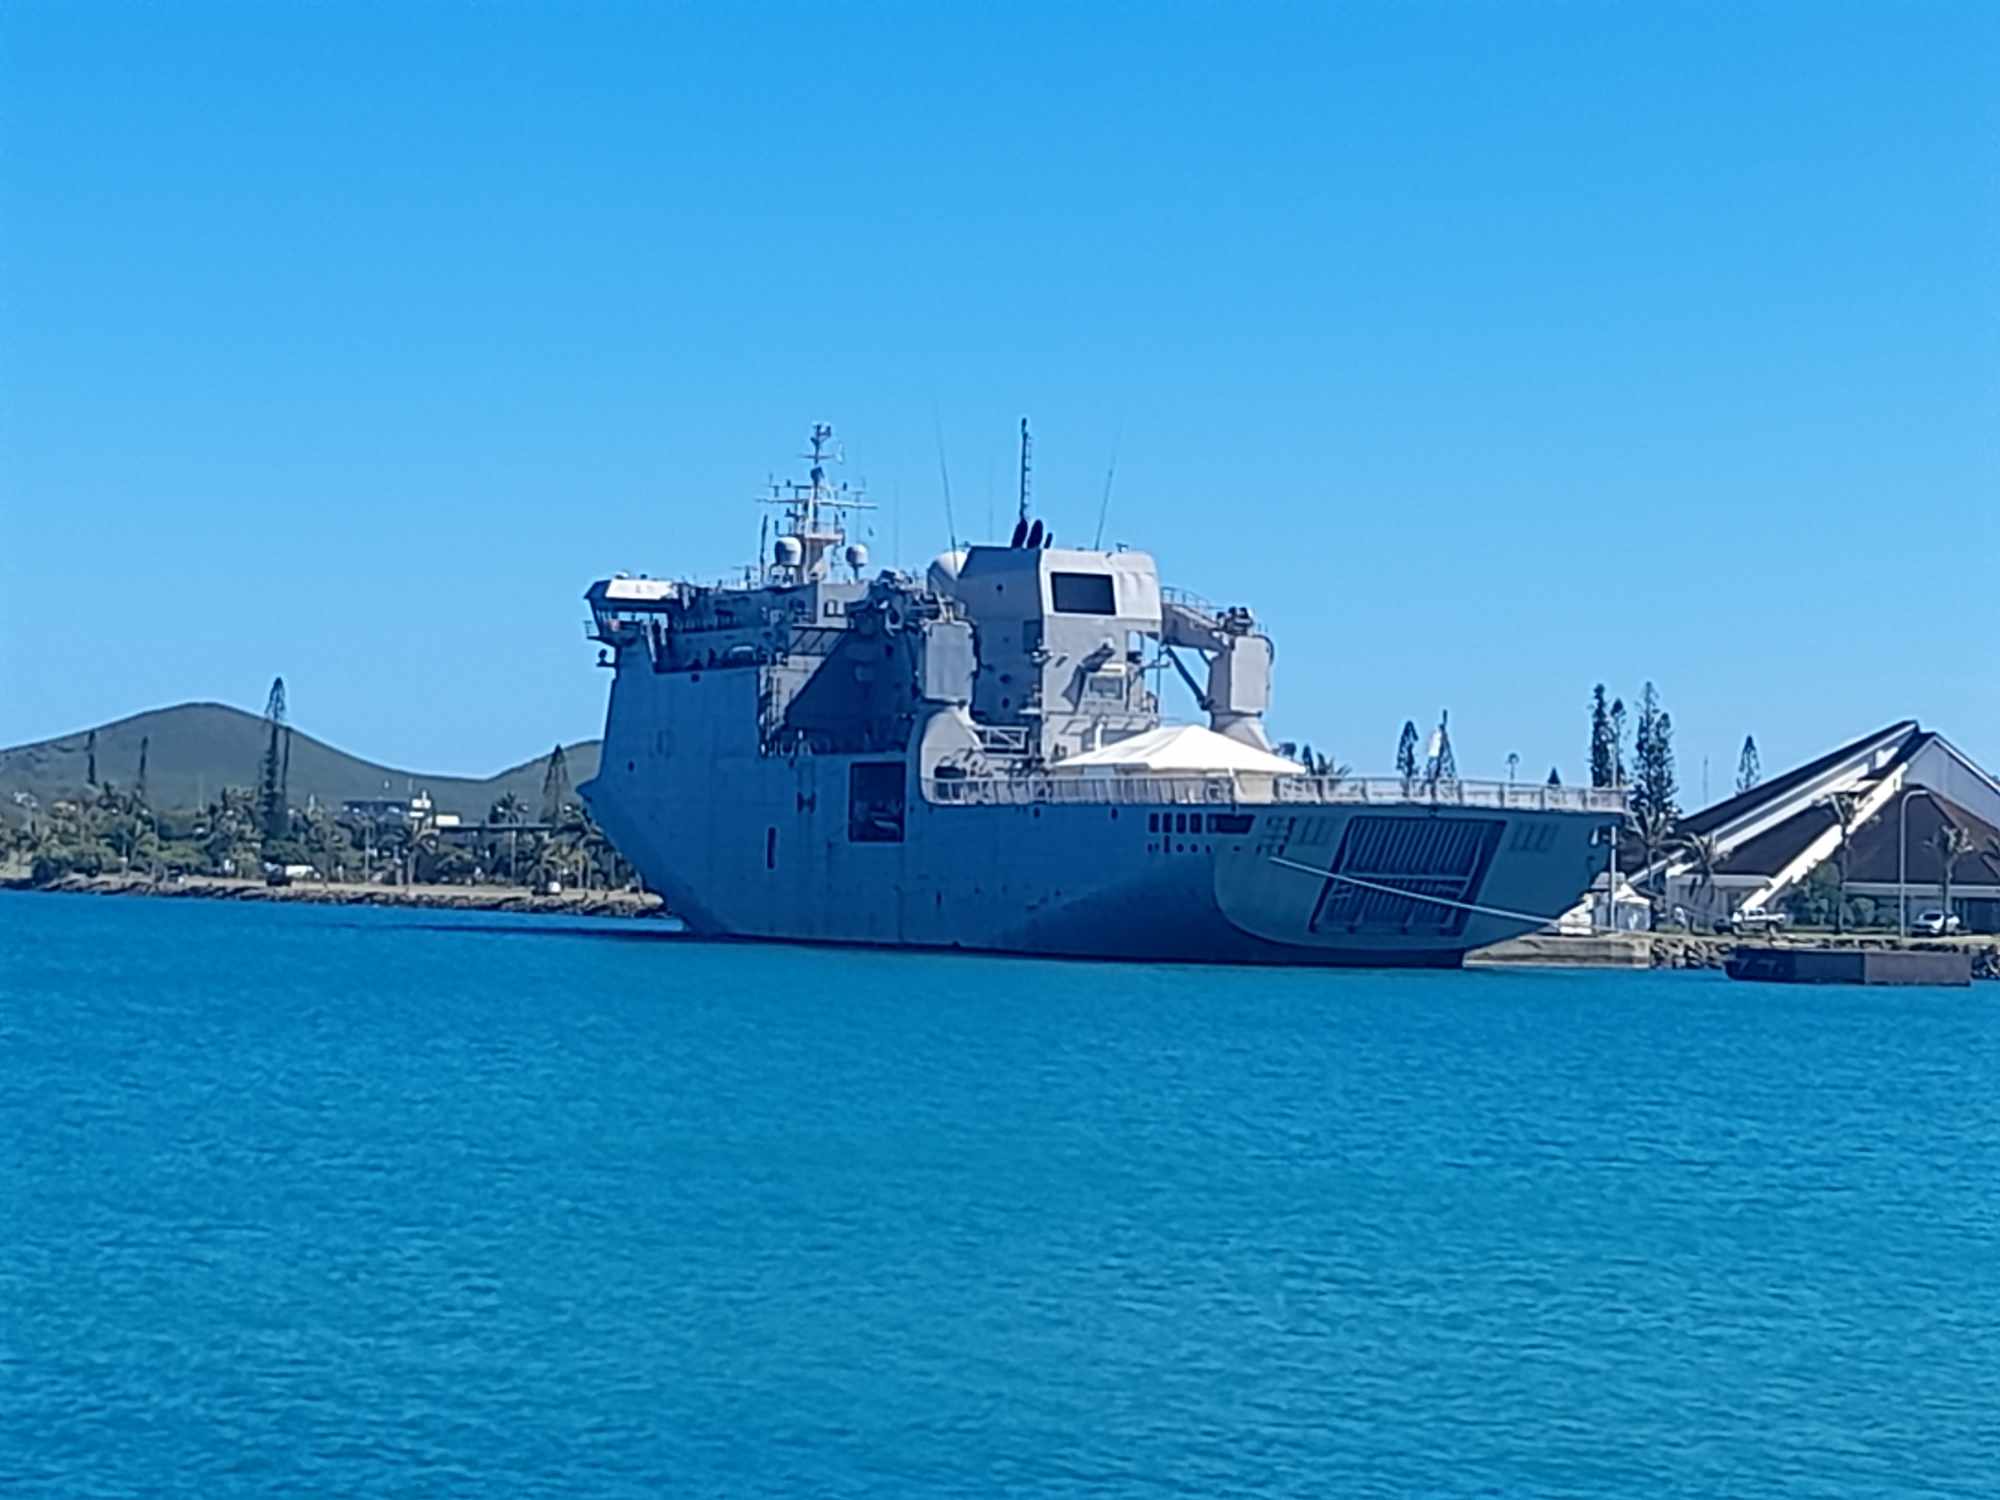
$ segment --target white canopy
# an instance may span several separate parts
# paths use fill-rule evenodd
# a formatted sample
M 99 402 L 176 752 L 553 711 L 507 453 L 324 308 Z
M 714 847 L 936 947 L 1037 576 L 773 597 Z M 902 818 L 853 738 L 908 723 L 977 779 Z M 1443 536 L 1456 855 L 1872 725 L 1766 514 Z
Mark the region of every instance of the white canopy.
M 1304 774 L 1304 766 L 1198 725 L 1163 726 L 1062 760 L 1051 767 L 1056 773 L 1074 771 L 1152 773 L 1251 772 L 1280 775 Z

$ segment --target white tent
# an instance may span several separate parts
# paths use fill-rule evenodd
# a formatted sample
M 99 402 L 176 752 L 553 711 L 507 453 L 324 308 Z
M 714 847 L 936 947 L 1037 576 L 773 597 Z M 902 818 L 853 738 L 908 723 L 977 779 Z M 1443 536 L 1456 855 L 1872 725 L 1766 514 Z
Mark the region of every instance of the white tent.
M 1125 772 L 1141 774 L 1224 772 L 1251 772 L 1276 775 L 1303 775 L 1304 766 L 1198 725 L 1164 726 L 1069 757 L 1051 766 L 1052 772 Z

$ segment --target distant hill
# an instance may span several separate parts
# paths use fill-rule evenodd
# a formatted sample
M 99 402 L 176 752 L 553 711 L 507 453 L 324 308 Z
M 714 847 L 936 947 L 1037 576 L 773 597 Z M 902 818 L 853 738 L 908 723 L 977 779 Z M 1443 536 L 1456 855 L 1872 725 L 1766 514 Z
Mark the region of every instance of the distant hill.
M 142 738 L 148 740 L 148 795 L 152 806 L 165 810 L 200 806 L 226 786 L 255 787 L 268 739 L 268 725 L 260 716 L 219 703 L 189 703 L 132 716 L 95 728 L 98 778 L 128 789 L 136 780 Z M 429 792 L 440 810 L 482 818 L 494 801 L 512 791 L 532 813 L 538 808 L 547 755 L 483 779 L 431 775 L 383 766 L 348 754 L 294 728 L 290 752 L 289 801 L 302 808 L 312 798 L 336 808 L 344 799 L 406 795 L 411 787 Z M 14 793 L 25 790 L 43 804 L 82 793 L 87 783 L 88 729 L 49 740 L 0 750 L 0 812 L 13 812 Z M 564 747 L 572 786 L 596 775 L 600 743 L 592 739 Z

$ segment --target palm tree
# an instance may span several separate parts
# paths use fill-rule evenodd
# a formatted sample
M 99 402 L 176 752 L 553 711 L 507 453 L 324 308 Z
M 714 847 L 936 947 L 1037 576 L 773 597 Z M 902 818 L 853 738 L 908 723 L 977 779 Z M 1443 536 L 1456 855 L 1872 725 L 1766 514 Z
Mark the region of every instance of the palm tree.
M 519 884 L 518 866 L 518 853 L 519 833 L 510 825 L 518 825 L 526 820 L 525 805 L 517 794 L 509 791 L 491 805 L 487 818 L 488 825 L 509 825 L 507 840 L 507 869 L 509 883 Z M 497 857 L 497 846 L 489 846 L 490 852 Z
M 426 825 L 414 832 L 408 852 L 408 864 L 406 870 L 406 879 L 412 880 L 420 874 L 428 884 L 435 876 L 435 868 L 441 845 L 440 836 L 433 825 Z
M 1856 792 L 1831 792 L 1821 803 L 1835 816 L 1840 836 L 1835 858 L 1839 884 L 1839 890 L 1835 910 L 1835 935 L 1844 935 L 1847 895 L 1849 844 L 1861 798 Z
M 1650 876 L 1662 850 L 1667 847 L 1672 834 L 1674 820 L 1670 810 L 1647 802 L 1635 808 L 1630 815 L 1644 853 L 1644 873 Z M 1664 870 L 1656 887 L 1656 892 L 1664 892 Z M 1655 898 L 1649 896 L 1649 903 L 1654 903 L 1656 919 L 1658 914 Z
M 1688 862 L 1691 877 L 1691 892 L 1705 909 L 1711 908 L 1712 902 L 1700 900 L 1705 895 L 1712 896 L 1715 886 L 1715 877 L 1724 858 L 1715 835 L 1684 831 L 1676 837 L 1676 848 Z
M 393 872 L 397 878 L 394 883 L 407 884 L 409 875 L 408 860 L 413 844 L 412 828 L 401 818 L 379 820 L 375 827 L 374 851 L 378 859 L 385 867 L 385 873 Z
M 540 836 L 534 838 L 529 850 L 528 883 L 536 893 L 540 892 L 550 880 L 559 878 L 566 873 L 563 851 L 554 839 Z
M 1952 888 L 1955 863 L 1974 850 L 1974 840 L 1971 832 L 1947 819 L 1928 843 L 1939 852 L 1941 907 L 1948 924 L 1952 913 Z

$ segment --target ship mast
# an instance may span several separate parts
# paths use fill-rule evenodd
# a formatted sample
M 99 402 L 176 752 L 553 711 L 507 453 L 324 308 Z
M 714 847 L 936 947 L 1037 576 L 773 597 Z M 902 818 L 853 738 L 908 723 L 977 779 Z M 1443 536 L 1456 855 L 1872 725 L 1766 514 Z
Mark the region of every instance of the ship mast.
M 832 449 L 834 430 L 829 423 L 815 423 L 810 431 L 810 449 L 801 456 L 811 462 L 807 481 L 772 482 L 771 494 L 763 503 L 781 506 L 785 512 L 786 533 L 777 539 L 773 565 L 792 582 L 812 582 L 827 576 L 829 556 L 846 540 L 840 514 L 847 509 L 872 509 L 858 488 L 828 480 L 826 465 L 839 457 Z
M 1025 526 L 1028 519 L 1030 502 L 1031 452 L 1032 445 L 1028 418 L 1021 418 L 1020 431 L 1018 521 Z

